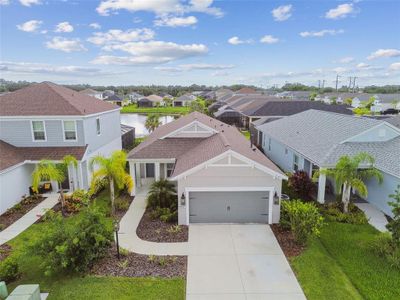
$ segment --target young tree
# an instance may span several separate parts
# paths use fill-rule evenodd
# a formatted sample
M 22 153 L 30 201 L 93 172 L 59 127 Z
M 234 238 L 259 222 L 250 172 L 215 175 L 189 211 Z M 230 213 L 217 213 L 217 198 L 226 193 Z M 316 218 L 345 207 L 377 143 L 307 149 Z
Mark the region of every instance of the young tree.
M 352 189 L 356 190 L 361 196 L 365 197 L 369 194 L 366 186 L 364 180 L 375 177 L 380 184 L 383 180 L 381 172 L 374 167 L 374 158 L 367 153 L 362 152 L 352 157 L 343 156 L 339 159 L 334 169 L 323 169 L 314 173 L 314 179 L 319 177 L 320 173 L 325 175 L 334 179 L 336 184 L 337 189 L 342 195 L 342 201 L 344 206 L 343 211 L 347 213 L 350 200 L 350 194 Z
M 190 112 L 192 112 L 196 111 L 202 113 L 206 113 L 207 109 L 205 103 L 205 101 L 199 98 L 198 98 L 195 100 L 190 102 L 189 104 L 189 108 Z
M 94 171 L 92 175 L 91 188 L 92 192 L 94 190 L 98 182 L 104 179 L 106 179 L 109 185 L 112 215 L 115 213 L 115 208 L 114 204 L 115 200 L 115 189 L 122 190 L 125 186 L 129 193 L 133 187 L 133 181 L 130 175 L 126 171 L 126 152 L 118 150 L 112 153 L 111 157 L 107 158 L 100 155 L 93 157 L 90 162 L 90 168 Z M 95 165 L 97 167 L 95 171 L 94 169 Z
M 41 181 L 47 180 L 51 181 L 55 181 L 59 184 L 61 206 L 62 208 L 62 212 L 64 215 L 64 207 L 65 199 L 63 191 L 61 184 L 66 179 L 65 173 L 69 166 L 77 167 L 78 163 L 75 157 L 71 155 L 67 155 L 63 157 L 62 162 L 57 164 L 52 161 L 48 160 L 42 160 L 37 164 L 33 173 L 32 174 L 32 187 L 36 190 L 38 190 L 39 185 Z
M 148 131 L 151 132 L 153 131 L 161 125 L 161 121 L 160 123 L 158 115 L 154 114 L 149 114 L 145 122 L 145 126 Z
M 154 209 L 157 207 L 166 208 L 171 208 L 177 200 L 176 191 L 175 187 L 173 183 L 165 179 L 161 179 L 161 180 L 153 182 L 148 193 L 147 201 L 149 206 Z
M 387 229 L 392 233 L 392 237 L 396 244 L 400 247 L 400 185 L 398 185 L 396 190 L 394 194 L 388 195 L 394 200 L 388 203 L 392 208 L 393 215 L 393 219 L 386 225 Z

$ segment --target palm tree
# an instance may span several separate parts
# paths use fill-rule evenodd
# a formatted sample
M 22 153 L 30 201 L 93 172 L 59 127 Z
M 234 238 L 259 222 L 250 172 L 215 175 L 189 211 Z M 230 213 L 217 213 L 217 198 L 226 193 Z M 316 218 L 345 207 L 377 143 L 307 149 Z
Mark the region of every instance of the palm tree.
M 150 132 L 154 131 L 155 129 L 161 125 L 161 121 L 160 123 L 159 118 L 156 114 L 149 114 L 147 117 L 145 124 L 146 129 Z
M 133 187 L 133 181 L 130 175 L 126 171 L 125 167 L 127 162 L 126 157 L 126 152 L 119 150 L 113 152 L 109 158 L 106 158 L 100 155 L 93 157 L 90 162 L 90 166 L 93 171 L 95 165 L 97 167 L 92 174 L 91 188 L 92 192 L 96 187 L 96 183 L 101 180 L 106 179 L 109 185 L 111 205 L 112 215 L 116 214 L 114 205 L 115 199 L 115 188 L 120 190 L 126 187 L 129 193 Z
M 361 196 L 365 197 L 369 194 L 366 186 L 364 180 L 374 177 L 378 180 L 379 184 L 383 182 L 383 177 L 380 171 L 373 166 L 375 161 L 373 157 L 367 153 L 362 152 L 352 157 L 343 156 L 339 159 L 334 169 L 323 169 L 315 173 L 314 179 L 318 178 L 319 174 L 323 174 L 334 179 L 337 189 L 342 195 L 342 201 L 344 206 L 343 211 L 347 213 L 350 200 L 350 194 L 352 189 L 357 191 Z
M 176 196 L 176 192 L 175 185 L 169 181 L 165 179 L 161 179 L 161 180 L 153 182 L 150 187 L 148 194 L 147 201 L 148 205 L 153 209 L 157 207 L 168 208 L 172 208 L 177 200 Z
M 32 187 L 36 190 L 38 190 L 39 185 L 41 181 L 47 180 L 51 181 L 55 181 L 59 184 L 60 198 L 62 212 L 64 215 L 64 207 L 65 199 L 63 190 L 61 184 L 66 178 L 65 174 L 65 170 L 70 166 L 77 167 L 78 163 L 75 157 L 71 155 L 67 155 L 63 157 L 62 162 L 57 164 L 52 161 L 48 160 L 42 160 L 37 164 L 33 173 L 32 174 Z

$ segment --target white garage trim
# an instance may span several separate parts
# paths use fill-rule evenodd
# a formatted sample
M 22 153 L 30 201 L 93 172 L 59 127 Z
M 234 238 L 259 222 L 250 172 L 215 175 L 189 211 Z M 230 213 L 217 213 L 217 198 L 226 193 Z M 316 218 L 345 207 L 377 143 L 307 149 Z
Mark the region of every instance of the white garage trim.
M 185 198 L 186 220 L 186 225 L 190 225 L 189 216 L 189 204 L 190 206 L 189 193 L 192 192 L 233 192 L 237 191 L 238 192 L 265 191 L 269 191 L 268 208 L 268 224 L 272 224 L 273 199 L 274 193 L 274 187 L 185 187 Z

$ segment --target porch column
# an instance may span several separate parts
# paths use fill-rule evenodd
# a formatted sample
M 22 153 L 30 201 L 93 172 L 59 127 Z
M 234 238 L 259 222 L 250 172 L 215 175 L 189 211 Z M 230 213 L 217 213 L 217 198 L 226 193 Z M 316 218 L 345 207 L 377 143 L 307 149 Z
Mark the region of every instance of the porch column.
M 317 198 L 318 202 L 323 204 L 325 201 L 325 192 L 326 180 L 326 176 L 325 174 L 321 174 L 319 175 L 318 184 L 318 194 Z
M 142 186 L 141 183 L 141 170 L 140 172 L 141 163 L 135 163 L 136 175 L 136 183 L 137 187 L 141 187 Z
M 78 172 L 78 176 L 79 180 L 78 178 L 79 183 L 78 185 L 80 189 L 85 189 L 83 182 L 83 177 L 82 162 L 79 162 L 77 172 Z
M 159 181 L 160 179 L 160 164 L 161 163 L 157 162 L 155 164 L 155 181 Z
M 130 175 L 132 178 L 134 185 L 133 183 L 133 187 L 130 194 L 131 196 L 135 196 L 136 194 L 136 176 L 135 167 L 135 163 L 131 161 L 129 161 L 129 165 Z

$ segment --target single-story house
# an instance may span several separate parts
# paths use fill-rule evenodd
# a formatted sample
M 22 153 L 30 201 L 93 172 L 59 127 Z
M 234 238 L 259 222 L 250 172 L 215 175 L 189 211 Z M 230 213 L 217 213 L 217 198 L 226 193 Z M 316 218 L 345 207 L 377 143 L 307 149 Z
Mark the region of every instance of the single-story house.
M 197 99 L 196 96 L 189 94 L 185 94 L 173 100 L 173 106 L 175 107 L 179 107 L 186 106 L 191 102 Z
M 280 200 L 282 179 L 287 179 L 286 175 L 274 164 L 245 138 L 235 127 L 228 125 L 198 112 L 194 112 L 158 128 L 148 136 L 146 140 L 128 154 L 130 173 L 135 182 L 135 187 L 132 191 L 133 196 L 142 187 L 160 179 L 167 179 L 175 184 L 177 189 L 178 219 L 179 224 L 202 223 L 275 223 L 279 222 Z
M 153 94 L 146 97 L 144 97 L 138 100 L 137 103 L 138 107 L 151 107 L 158 106 L 156 105 L 162 106 L 165 104 L 163 98 L 157 95 L 156 95 Z
M 102 100 L 104 99 L 103 94 L 103 92 L 101 91 L 97 91 L 93 89 L 87 88 L 89 89 L 85 89 L 79 92 L 79 93 L 88 95 L 96 98 Z
M 143 95 L 136 92 L 132 92 L 128 94 L 128 96 L 130 103 L 135 103 L 140 99 L 144 97 Z
M 378 183 L 376 179 L 367 180 L 368 195 L 365 200 L 374 205 L 386 214 L 392 216 L 391 208 L 388 204 L 389 195 L 393 193 L 400 182 L 400 129 L 384 121 L 373 119 L 316 110 L 309 110 L 261 125 L 256 128 L 262 133 L 262 147 L 265 154 L 285 172 L 293 172 L 297 170 L 305 170 L 311 177 L 315 169 L 333 168 L 343 155 L 353 156 L 361 152 L 367 152 L 375 158 L 375 167 L 382 172 L 384 178 L 382 184 Z M 317 198 L 320 203 L 324 203 L 327 180 L 333 188 L 335 184 L 324 175 L 320 175 L 318 183 L 318 194 Z
M 120 106 L 124 106 L 129 104 L 128 101 L 123 100 L 123 98 L 115 94 L 111 95 L 110 95 L 104 98 L 104 101 L 106 101 L 113 104 Z

